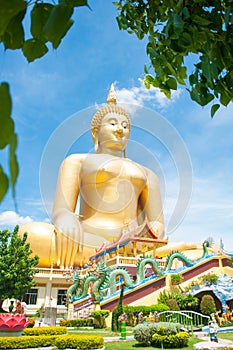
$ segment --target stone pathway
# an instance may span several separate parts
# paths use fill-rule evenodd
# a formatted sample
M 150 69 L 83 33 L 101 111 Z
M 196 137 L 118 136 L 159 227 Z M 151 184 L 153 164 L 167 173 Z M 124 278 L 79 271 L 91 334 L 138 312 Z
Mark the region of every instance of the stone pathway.
M 209 335 L 205 335 L 207 334 L 203 332 L 195 332 L 194 334 L 195 336 L 203 341 L 196 344 L 194 344 L 194 349 L 197 350 L 210 350 L 229 349 L 233 349 L 233 341 L 229 340 L 222 339 L 218 337 L 218 343 L 210 341 Z

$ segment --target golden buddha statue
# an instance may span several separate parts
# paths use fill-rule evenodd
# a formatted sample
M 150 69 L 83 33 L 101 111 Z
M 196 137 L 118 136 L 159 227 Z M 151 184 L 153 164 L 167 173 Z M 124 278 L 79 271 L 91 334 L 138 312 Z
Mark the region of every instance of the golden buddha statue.
M 79 265 L 83 258 L 89 258 L 101 245 L 107 245 L 113 241 L 120 241 L 126 235 L 139 235 L 146 225 L 161 240 L 164 236 L 164 223 L 159 184 L 157 176 L 149 169 L 131 160 L 126 157 L 126 148 L 130 133 L 130 119 L 126 111 L 117 104 L 113 84 L 109 92 L 106 105 L 98 110 L 92 119 L 91 130 L 95 153 L 91 154 L 72 154 L 65 159 L 60 167 L 52 215 L 53 225 L 44 223 L 28 223 L 20 228 L 20 233 L 27 232 L 32 251 L 40 257 L 39 267 L 50 267 L 53 261 L 55 266 L 66 267 Z M 75 213 L 78 197 L 80 201 L 80 209 L 78 214 Z

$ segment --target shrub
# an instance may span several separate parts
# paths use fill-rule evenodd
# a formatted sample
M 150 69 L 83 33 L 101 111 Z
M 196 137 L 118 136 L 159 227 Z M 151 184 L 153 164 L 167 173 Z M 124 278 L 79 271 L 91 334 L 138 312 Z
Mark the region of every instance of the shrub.
M 93 317 L 96 322 L 95 325 L 98 328 L 102 328 L 106 327 L 105 319 L 110 315 L 110 311 L 108 310 L 95 310 L 97 311 L 92 311 L 91 313 L 91 317 Z
M 153 334 L 157 333 L 160 334 L 165 335 L 163 334 L 170 335 L 175 334 L 180 331 L 181 327 L 182 327 L 181 324 L 177 323 L 161 322 L 156 323 L 144 324 L 139 324 L 133 328 L 133 334 L 135 339 L 139 342 L 146 345 L 150 345 L 152 338 Z
M 166 303 L 170 310 L 177 311 L 181 310 L 180 309 L 180 308 L 178 304 L 177 300 L 173 299 L 168 299 L 166 302 Z
M 169 310 L 169 308 L 166 304 L 160 303 L 156 304 L 154 304 L 150 306 L 132 306 L 124 305 L 123 308 L 123 312 L 126 313 L 127 317 L 128 317 L 127 324 L 133 326 L 134 326 L 137 324 L 138 320 L 138 315 L 141 311 L 143 314 L 143 316 L 148 317 L 152 314 L 152 317 L 155 311 L 160 312 Z
M 22 331 L 22 335 L 29 336 L 36 336 L 47 335 L 45 336 L 52 335 L 57 335 L 66 334 L 67 332 L 67 328 L 65 327 L 60 327 L 53 326 L 49 327 L 42 327 L 26 328 Z
M 149 325 L 151 324 L 138 324 L 138 325 L 134 327 L 133 332 L 134 337 L 138 342 L 143 344 L 147 346 L 148 346 L 151 344 L 152 336 L 150 332 L 150 328 Z
M 178 303 L 179 304 L 181 297 L 182 297 L 181 292 L 177 286 L 173 286 L 168 290 L 164 290 L 161 292 L 160 292 L 158 300 L 159 303 L 162 303 L 166 304 L 166 301 L 170 299 L 175 299 Z
M 67 320 L 60 320 L 60 326 L 73 327 L 92 327 L 94 323 L 92 318 L 77 318 L 79 319 Z
M 205 284 L 210 285 L 216 283 L 218 280 L 218 275 L 214 274 L 210 274 L 202 276 L 202 280 Z
M 163 335 L 155 333 L 152 337 L 152 344 L 155 346 L 160 348 L 162 343 L 164 348 L 182 348 L 187 346 L 188 344 L 189 338 L 189 334 L 186 332 L 178 332 L 177 334 Z
M 36 348 L 41 347 L 54 346 L 55 344 L 55 340 L 57 336 L 24 336 L 20 337 L 0 337 L 0 349 L 17 349 Z
M 214 299 L 211 295 L 204 295 L 201 300 L 200 307 L 201 312 L 205 315 L 211 315 L 213 312 L 215 315 L 216 311 L 216 307 Z
M 70 348 L 71 349 L 95 349 L 102 348 L 104 344 L 104 340 L 103 337 L 99 336 L 86 336 L 78 335 L 72 334 L 74 335 L 68 335 L 60 337 L 57 337 L 55 341 L 55 346 L 60 349 Z
M 32 318 L 28 317 L 28 323 L 27 328 L 33 328 L 35 324 L 35 320 Z
M 172 274 L 171 277 L 171 283 L 172 285 L 176 285 L 180 284 L 183 280 L 183 276 L 179 273 L 177 274 Z
M 17 349 L 36 348 L 52 346 L 55 346 L 60 349 L 70 348 L 73 349 L 98 349 L 103 347 L 104 341 L 103 337 L 99 336 L 88 336 L 78 335 L 72 334 L 74 335 L 50 336 L 33 336 L 11 337 L 0 337 L 0 349 L 13 349 L 11 348 Z
M 181 300 L 179 304 L 179 307 L 182 309 L 186 309 L 196 311 L 198 310 L 199 300 L 198 298 L 189 293 L 188 293 L 184 295 L 183 294 Z

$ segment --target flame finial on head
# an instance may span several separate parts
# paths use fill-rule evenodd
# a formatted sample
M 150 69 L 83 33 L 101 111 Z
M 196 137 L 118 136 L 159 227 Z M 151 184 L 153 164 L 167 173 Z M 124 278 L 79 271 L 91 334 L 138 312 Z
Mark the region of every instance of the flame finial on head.
M 107 103 L 115 103 L 115 104 L 117 103 L 116 94 L 114 87 L 114 86 L 115 85 L 111 84 L 107 98 Z
M 123 107 L 122 107 L 117 104 L 116 94 L 113 83 L 111 84 L 107 98 L 107 104 L 106 104 L 101 108 L 97 110 L 92 119 L 91 125 L 92 135 L 93 140 L 95 143 L 95 136 L 98 132 L 100 128 L 103 117 L 109 113 L 115 113 L 120 115 L 124 115 L 127 119 L 128 120 L 129 128 L 130 130 L 130 119 L 128 114 Z

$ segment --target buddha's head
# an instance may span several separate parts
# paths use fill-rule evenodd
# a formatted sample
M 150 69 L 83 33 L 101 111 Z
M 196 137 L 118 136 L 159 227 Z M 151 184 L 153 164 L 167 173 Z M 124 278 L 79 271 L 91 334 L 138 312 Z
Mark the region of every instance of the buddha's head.
M 130 119 L 128 114 L 121 106 L 117 105 L 116 96 L 113 85 L 111 85 L 107 100 L 107 104 L 96 112 L 92 120 L 91 125 L 92 138 L 95 146 L 95 151 L 98 152 L 101 143 L 110 148 L 117 148 L 125 153 L 125 148 L 129 137 L 130 131 Z

